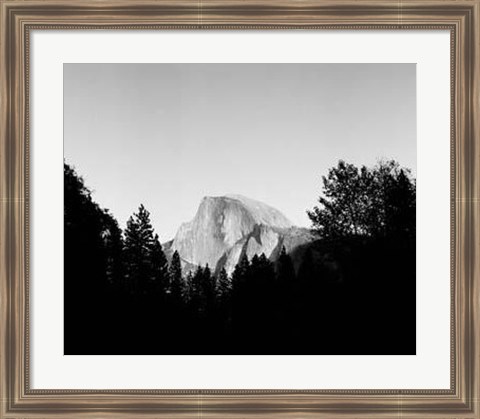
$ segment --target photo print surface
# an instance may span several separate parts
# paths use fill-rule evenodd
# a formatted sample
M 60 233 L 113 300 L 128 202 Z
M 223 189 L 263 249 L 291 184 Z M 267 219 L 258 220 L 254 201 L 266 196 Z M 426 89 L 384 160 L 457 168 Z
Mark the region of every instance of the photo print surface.
M 279 64 L 64 64 L 64 354 L 73 355 L 415 355 L 416 344 L 416 64 Z

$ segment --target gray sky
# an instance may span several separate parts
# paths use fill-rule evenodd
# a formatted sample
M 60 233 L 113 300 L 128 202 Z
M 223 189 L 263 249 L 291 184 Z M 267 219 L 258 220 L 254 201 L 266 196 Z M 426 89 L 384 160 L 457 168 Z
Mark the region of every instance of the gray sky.
M 321 190 L 321 177 L 341 159 L 357 164 L 373 165 L 381 158 L 393 158 L 416 174 L 416 64 L 64 64 L 64 150 L 66 162 L 74 166 L 94 192 L 93 197 L 102 207 L 109 208 L 122 226 L 142 202 L 151 213 L 152 222 L 162 241 L 171 239 L 182 222 L 189 221 L 194 215 L 202 197 L 208 195 L 240 194 L 262 201 L 279 209 L 292 221 L 301 226 L 310 226 L 305 211 L 313 207 Z

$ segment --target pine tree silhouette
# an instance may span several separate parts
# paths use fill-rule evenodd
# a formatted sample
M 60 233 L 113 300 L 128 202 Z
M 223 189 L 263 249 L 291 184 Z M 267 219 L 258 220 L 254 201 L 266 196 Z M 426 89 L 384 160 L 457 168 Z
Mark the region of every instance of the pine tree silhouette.
M 277 264 L 277 274 L 278 280 L 280 284 L 291 284 L 295 279 L 295 272 L 293 264 L 291 257 L 287 254 L 285 246 L 282 246 L 281 252 Z
M 126 280 L 128 288 L 135 294 L 145 294 L 153 292 L 160 294 L 165 293 L 167 282 L 168 284 L 168 264 L 158 237 L 154 232 L 150 219 L 150 214 L 143 205 L 140 205 L 138 212 L 133 214 L 127 222 L 127 227 L 125 231 L 125 238 Z
M 165 294 L 168 287 L 169 281 L 168 262 L 164 253 L 157 234 L 155 234 L 149 256 L 150 263 L 151 269 L 151 274 L 150 281 L 153 285 L 152 289 L 157 295 L 161 295 Z
M 223 266 L 218 275 L 217 282 L 217 295 L 219 299 L 223 300 L 229 297 L 231 290 L 231 282 L 226 270 Z
M 185 288 L 184 279 L 183 281 L 181 262 L 179 253 L 175 250 L 173 254 L 171 259 L 169 271 L 170 277 L 170 294 L 173 304 L 177 306 L 181 304 L 183 299 Z

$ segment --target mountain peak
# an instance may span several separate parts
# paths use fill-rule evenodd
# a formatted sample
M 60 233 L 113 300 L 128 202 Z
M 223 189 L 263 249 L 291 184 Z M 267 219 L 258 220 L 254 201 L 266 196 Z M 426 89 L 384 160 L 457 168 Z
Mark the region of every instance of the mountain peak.
M 248 245 L 250 250 L 259 253 L 264 253 L 269 257 L 273 250 L 280 242 L 280 231 L 294 227 L 290 220 L 278 210 L 262 202 L 238 194 L 231 194 L 220 196 L 204 196 L 194 217 L 191 221 L 181 225 L 172 243 L 172 249 L 177 250 L 183 259 L 193 265 L 204 265 L 208 263 L 212 268 L 216 267 L 220 259 L 227 257 L 233 260 L 228 265 L 233 266 L 240 254 L 236 255 L 243 247 Z M 251 239 L 253 232 L 262 233 L 264 242 L 262 246 L 262 235 L 256 234 L 255 244 Z
M 204 202 L 216 203 L 219 205 L 238 205 L 244 208 L 257 224 L 282 228 L 288 228 L 294 226 L 294 225 L 285 215 L 275 208 L 257 200 L 238 194 L 228 194 L 220 196 L 205 196 L 202 200 L 199 210 Z

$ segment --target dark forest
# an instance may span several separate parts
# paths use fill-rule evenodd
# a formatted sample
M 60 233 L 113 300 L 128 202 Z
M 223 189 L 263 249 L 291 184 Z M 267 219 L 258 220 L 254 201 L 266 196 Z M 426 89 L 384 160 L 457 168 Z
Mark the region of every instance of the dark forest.
M 291 255 L 283 248 L 275 261 L 262 254 L 248 258 L 244 253 L 230 276 L 224 268 L 206 265 L 182 270 L 181 256 L 176 251 L 168 258 L 153 228 L 149 211 L 141 204 L 122 230 L 112 214 L 93 200 L 91 192 L 71 165 L 64 164 L 64 354 L 123 354 L 294 355 L 361 355 L 416 354 L 416 183 L 409 171 L 393 161 L 384 161 L 371 168 L 360 167 L 340 161 L 322 179 L 317 206 L 307 211 L 316 239 L 301 249 L 301 261 L 295 267 Z

